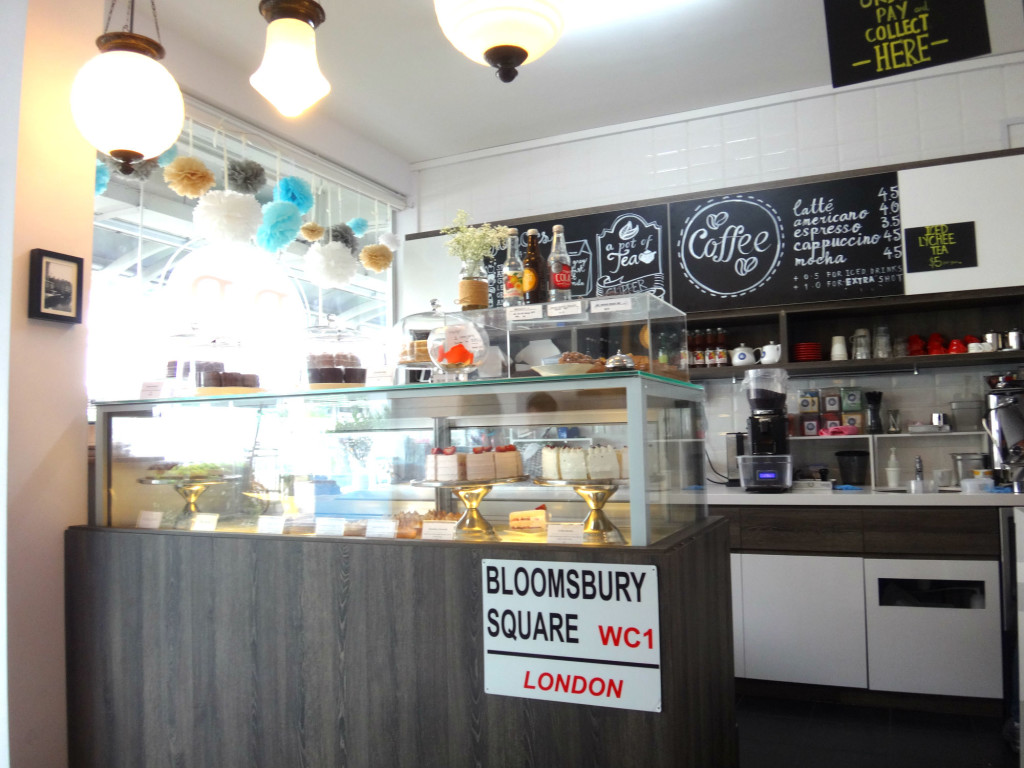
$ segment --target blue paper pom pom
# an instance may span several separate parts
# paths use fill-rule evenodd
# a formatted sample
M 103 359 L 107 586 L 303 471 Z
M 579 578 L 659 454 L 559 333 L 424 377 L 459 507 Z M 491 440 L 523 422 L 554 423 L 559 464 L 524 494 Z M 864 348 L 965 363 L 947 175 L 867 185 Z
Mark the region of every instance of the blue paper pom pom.
M 304 214 L 312 208 L 314 200 L 309 183 L 300 178 L 292 176 L 282 178 L 275 187 L 273 195 L 274 200 L 292 203 Z
M 294 203 L 286 201 L 276 201 L 264 205 L 262 209 L 263 218 L 257 232 L 257 242 L 260 247 L 270 252 L 275 252 L 288 245 L 297 235 L 302 224 L 301 213 L 298 207 Z
M 162 153 L 162 154 L 158 156 L 157 161 L 158 165 L 162 168 L 166 167 L 177 158 L 178 152 L 176 144 L 174 144 Z
M 363 237 L 366 233 L 370 224 L 365 218 L 357 217 L 348 221 L 347 224 L 352 230 L 356 237 Z
M 96 160 L 95 191 L 95 195 L 102 195 L 107 190 L 111 175 L 109 167 L 101 160 Z

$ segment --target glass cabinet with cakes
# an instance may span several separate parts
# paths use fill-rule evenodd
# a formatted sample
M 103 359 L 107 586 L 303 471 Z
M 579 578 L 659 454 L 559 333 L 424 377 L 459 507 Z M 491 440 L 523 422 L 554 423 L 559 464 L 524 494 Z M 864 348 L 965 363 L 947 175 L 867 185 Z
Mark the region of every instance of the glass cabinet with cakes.
M 285 395 L 258 394 L 100 403 L 97 407 L 96 496 L 92 523 L 103 526 L 261 534 L 551 543 L 607 546 L 647 546 L 707 516 L 704 488 L 703 391 L 697 386 L 641 370 L 557 376 L 311 391 Z

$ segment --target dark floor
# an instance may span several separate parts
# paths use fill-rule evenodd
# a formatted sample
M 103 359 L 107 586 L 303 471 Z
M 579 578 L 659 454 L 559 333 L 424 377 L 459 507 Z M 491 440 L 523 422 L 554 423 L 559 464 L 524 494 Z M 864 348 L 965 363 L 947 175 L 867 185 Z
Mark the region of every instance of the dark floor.
M 915 712 L 858 706 L 773 699 L 743 695 L 738 702 L 740 768 L 1019 768 L 1021 763 L 1002 738 L 1002 722 L 996 718 Z

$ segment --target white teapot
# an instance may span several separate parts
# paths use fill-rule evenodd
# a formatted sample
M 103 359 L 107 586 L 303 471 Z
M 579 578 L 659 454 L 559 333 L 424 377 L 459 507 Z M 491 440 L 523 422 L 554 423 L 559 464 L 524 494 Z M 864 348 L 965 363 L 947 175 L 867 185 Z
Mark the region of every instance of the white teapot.
M 774 364 L 779 362 L 781 358 L 782 345 L 772 342 L 754 350 L 758 354 L 760 363 L 765 364 Z
M 742 366 L 756 364 L 754 349 L 741 343 L 738 347 L 731 349 L 729 353 L 731 365 L 736 366 Z

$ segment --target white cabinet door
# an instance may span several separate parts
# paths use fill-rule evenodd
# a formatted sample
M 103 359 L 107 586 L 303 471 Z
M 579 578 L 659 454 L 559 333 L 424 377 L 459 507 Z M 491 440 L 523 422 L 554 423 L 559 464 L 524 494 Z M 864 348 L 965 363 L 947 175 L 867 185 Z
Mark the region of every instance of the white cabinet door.
M 1000 603 L 998 563 L 991 561 L 905 560 L 865 559 L 866 606 L 870 689 L 975 697 L 1000 698 L 1002 694 Z
M 863 560 L 856 557 L 840 557 L 743 554 L 742 559 L 744 649 L 745 677 L 813 684 L 859 687 L 867 686 Z
M 734 648 L 734 668 L 736 677 L 745 677 L 744 636 L 742 597 L 742 556 L 734 553 L 730 555 Z

